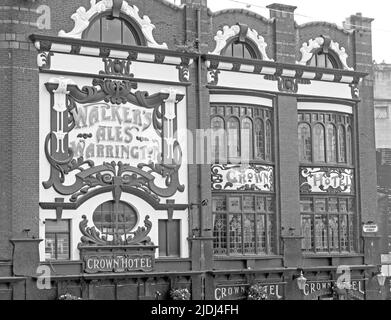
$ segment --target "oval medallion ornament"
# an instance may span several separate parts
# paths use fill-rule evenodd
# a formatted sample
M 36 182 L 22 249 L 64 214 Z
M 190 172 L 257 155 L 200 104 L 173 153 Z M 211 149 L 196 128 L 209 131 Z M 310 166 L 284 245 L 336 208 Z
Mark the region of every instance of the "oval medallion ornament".
M 119 200 L 118 204 L 113 201 L 109 201 L 102 204 L 95 209 L 93 216 L 93 222 L 96 227 L 102 232 L 102 235 L 125 235 L 130 233 L 138 223 L 138 215 L 136 209 L 130 205 Z

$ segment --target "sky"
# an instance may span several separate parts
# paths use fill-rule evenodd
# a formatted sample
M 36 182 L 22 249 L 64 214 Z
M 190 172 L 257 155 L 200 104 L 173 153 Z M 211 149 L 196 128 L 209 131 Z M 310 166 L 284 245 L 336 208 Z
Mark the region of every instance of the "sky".
M 373 44 L 373 59 L 379 63 L 383 61 L 391 63 L 391 0 L 330 0 L 325 1 L 313 0 L 240 0 L 208 0 L 208 6 L 212 11 L 216 11 L 229 8 L 242 8 L 259 13 L 265 17 L 269 18 L 269 10 L 264 7 L 275 2 L 284 4 L 297 6 L 295 19 L 297 23 L 301 24 L 313 21 L 326 21 L 342 26 L 342 22 L 351 15 L 361 12 L 363 16 L 376 19 L 372 22 Z M 236 1 L 252 4 L 253 6 L 249 7 L 245 4 L 236 3 Z M 171 0 L 171 2 L 181 2 L 178 0 Z

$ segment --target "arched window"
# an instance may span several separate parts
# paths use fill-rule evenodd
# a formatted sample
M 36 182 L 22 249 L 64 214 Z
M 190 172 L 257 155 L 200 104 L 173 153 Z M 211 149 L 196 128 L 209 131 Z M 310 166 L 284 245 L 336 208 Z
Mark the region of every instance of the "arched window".
M 239 158 L 240 154 L 240 132 L 239 134 L 240 127 L 239 120 L 236 118 L 231 117 L 228 121 L 227 125 L 228 145 L 228 155 L 229 159 Z
M 248 42 L 242 42 L 237 39 L 233 41 L 232 41 L 227 45 L 223 54 L 224 56 L 233 57 L 244 59 L 256 59 L 258 58 L 256 52 Z
M 266 155 L 265 160 L 268 161 L 272 161 L 272 126 L 270 121 L 268 120 L 266 123 Z
M 255 129 L 256 149 L 256 153 L 255 155 L 257 159 L 265 160 L 265 135 L 264 124 L 262 120 L 260 119 L 256 119 L 255 124 Z
M 327 141 L 326 139 L 327 161 L 329 163 L 336 163 L 337 161 L 337 135 L 335 126 L 332 124 L 328 124 L 327 127 Z
M 307 64 L 310 66 L 322 68 L 336 69 L 340 68 L 336 58 L 334 56 L 329 50 L 328 53 L 324 53 L 322 49 L 318 49 L 320 50 L 315 51 L 312 57 L 308 62 Z
M 325 144 L 324 129 L 323 125 L 319 124 L 316 124 L 313 129 L 313 140 L 314 158 L 314 162 L 325 162 Z
M 225 148 L 226 150 L 224 138 L 225 140 L 224 129 L 224 121 L 222 118 L 218 117 L 214 117 L 211 122 L 212 132 L 212 157 L 214 161 L 218 162 L 221 160 L 225 159 L 225 150 Z
M 242 159 L 245 160 L 249 161 L 253 159 L 253 138 L 254 134 L 253 129 L 253 125 L 251 119 L 245 117 L 242 121 L 242 150 Z
M 312 144 L 311 133 L 311 129 L 309 125 L 305 123 L 301 123 L 303 124 L 300 124 L 298 129 L 299 149 L 299 155 L 300 161 L 307 162 L 311 162 L 312 160 Z
M 140 34 L 137 29 L 136 25 L 131 23 L 128 19 L 122 18 L 114 18 L 108 13 L 104 13 L 95 18 L 88 29 L 84 33 L 83 39 L 88 40 L 95 41 L 112 43 L 126 45 L 144 45 L 141 40 Z
M 345 128 L 341 125 L 339 125 L 338 128 L 338 162 L 341 163 L 346 163 L 346 151 L 345 132 Z
M 353 164 L 353 157 L 352 153 L 353 147 L 352 142 L 353 144 L 352 137 L 352 130 L 350 126 L 347 128 L 346 137 L 346 153 L 347 163 L 349 164 Z

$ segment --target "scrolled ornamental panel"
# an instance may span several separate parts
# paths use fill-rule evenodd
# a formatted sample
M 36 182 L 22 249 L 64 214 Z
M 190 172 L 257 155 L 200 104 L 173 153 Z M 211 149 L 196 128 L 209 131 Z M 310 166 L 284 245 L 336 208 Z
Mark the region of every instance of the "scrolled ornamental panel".
M 270 166 L 260 165 L 250 165 L 246 166 L 240 165 L 217 164 L 211 166 L 211 182 L 212 190 L 237 191 L 259 191 L 274 192 L 274 168 Z
M 42 183 L 45 189 L 53 188 L 62 195 L 71 195 L 70 202 L 76 202 L 81 197 L 88 196 L 98 188 L 113 192 L 114 198 L 118 198 L 122 190 L 139 192 L 159 203 L 159 197 L 169 198 L 179 192 L 184 192 L 184 186 L 179 183 L 179 170 L 181 166 L 181 157 L 173 159 L 173 154 L 181 154 L 181 148 L 172 131 L 177 127 L 176 104 L 183 99 L 183 95 L 178 95 L 173 89 L 151 95 L 146 92 L 137 91 L 133 94 L 132 90 L 137 88 L 136 84 L 130 81 L 120 81 L 108 79 L 95 79 L 92 86 L 86 86 L 81 89 L 69 79 L 52 79 L 46 86 L 47 90 L 51 93 L 51 130 L 47 135 L 45 141 L 45 154 L 51 166 L 50 180 Z M 75 116 L 77 112 L 76 103 L 83 104 L 94 103 L 102 101 L 118 105 L 127 103 L 152 111 L 151 121 L 154 131 L 161 140 L 160 162 L 138 163 L 135 167 L 121 162 L 111 161 L 96 165 L 92 160 L 81 157 L 75 158 L 74 150 L 69 147 L 70 133 L 76 126 Z M 65 183 L 67 175 L 76 172 L 74 184 L 69 185 Z M 157 176 L 165 181 L 165 186 L 156 183 Z
M 354 194 L 354 169 L 336 168 L 300 168 L 299 179 L 300 177 L 300 193 L 333 193 L 350 194 Z

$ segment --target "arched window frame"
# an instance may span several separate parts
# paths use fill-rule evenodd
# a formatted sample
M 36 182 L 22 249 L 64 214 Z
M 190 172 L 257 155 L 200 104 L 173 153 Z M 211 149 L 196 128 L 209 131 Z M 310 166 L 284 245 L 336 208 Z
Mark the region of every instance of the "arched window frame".
M 343 67 L 338 56 L 333 50 L 329 49 L 326 51 L 322 48 L 320 48 L 313 51 L 312 56 L 308 61 L 307 64 L 308 66 L 312 66 L 324 68 L 335 69 L 343 69 Z M 325 61 L 325 66 L 319 66 L 318 60 L 319 62 L 319 56 L 323 56 L 329 59 Z M 327 62 L 329 60 L 331 64 L 332 65 L 328 67 Z M 313 66 L 312 63 L 313 60 L 315 60 L 315 64 Z
M 228 161 L 234 160 L 238 160 L 240 158 L 241 154 L 241 123 L 240 118 L 239 118 L 235 116 L 232 116 L 227 119 L 226 125 L 227 135 L 227 157 Z M 231 155 L 231 149 L 235 149 L 231 144 L 231 140 L 230 142 L 232 132 L 230 132 L 231 128 L 229 128 L 229 123 L 233 120 L 238 123 L 236 142 L 237 143 L 236 148 L 237 149 L 236 156 Z
M 313 149 L 312 140 L 313 138 L 312 133 L 311 126 L 309 123 L 305 122 L 300 122 L 298 126 L 298 130 L 299 146 L 300 150 L 299 151 L 300 162 L 312 162 L 313 156 Z M 304 137 L 302 133 L 302 129 L 304 126 L 307 127 L 308 133 L 307 137 Z M 310 150 L 309 150 L 307 150 L 307 146 L 305 140 L 306 140 L 309 139 L 309 146 Z M 308 151 L 309 151 L 309 154 L 307 154 Z
M 212 155 L 213 159 L 216 163 L 223 162 L 227 159 L 227 144 L 225 132 L 226 127 L 226 123 L 224 118 L 220 116 L 216 115 L 212 117 L 211 122 L 212 124 L 215 119 L 220 119 L 218 120 L 222 122 L 222 127 L 217 130 L 223 130 L 224 132 L 223 138 L 222 136 L 223 141 L 218 140 L 220 141 L 218 142 L 224 144 L 222 145 L 216 155 L 216 144 L 215 144 L 217 136 L 213 126 L 211 129 L 212 129 L 212 144 L 211 142 L 212 150 Z M 223 153 L 224 154 L 220 154 L 220 149 Z
M 322 163 L 326 163 L 327 159 L 327 155 L 326 144 L 327 146 L 326 137 L 327 139 L 326 132 L 326 128 L 324 124 L 320 122 L 316 122 L 312 127 L 312 137 L 313 137 L 312 141 L 313 155 L 312 155 L 314 163 L 315 162 Z M 322 128 L 323 134 L 323 160 L 316 160 L 318 159 L 315 155 L 315 149 L 317 145 L 321 145 L 322 144 L 318 143 L 316 132 L 317 131 L 315 131 L 318 126 Z
M 261 59 L 262 61 L 262 56 L 257 47 L 250 39 L 246 38 L 243 40 L 240 39 L 240 37 L 233 37 L 227 41 L 227 44 L 221 52 L 222 57 L 223 56 L 227 56 L 227 51 L 231 48 L 232 55 L 229 56 L 231 57 L 243 59 L 247 59 L 244 56 L 240 57 L 234 56 L 234 50 L 233 46 L 236 45 L 241 44 L 245 48 L 246 48 L 249 53 L 250 57 L 250 59 Z
M 106 18 L 111 19 L 115 19 L 120 20 L 123 24 L 123 26 L 126 26 L 132 34 L 137 46 L 146 46 L 147 44 L 146 40 L 138 24 L 128 16 L 122 13 L 120 13 L 118 18 L 112 16 L 112 12 L 113 11 L 109 10 L 104 12 L 97 14 L 92 18 L 88 28 L 84 31 L 82 35 L 82 39 L 88 40 L 89 32 L 94 26 L 97 21 L 100 20 L 100 32 L 99 30 L 100 38 L 99 42 L 103 42 L 102 37 L 102 19 Z M 123 43 L 122 34 L 121 36 L 121 46 Z

